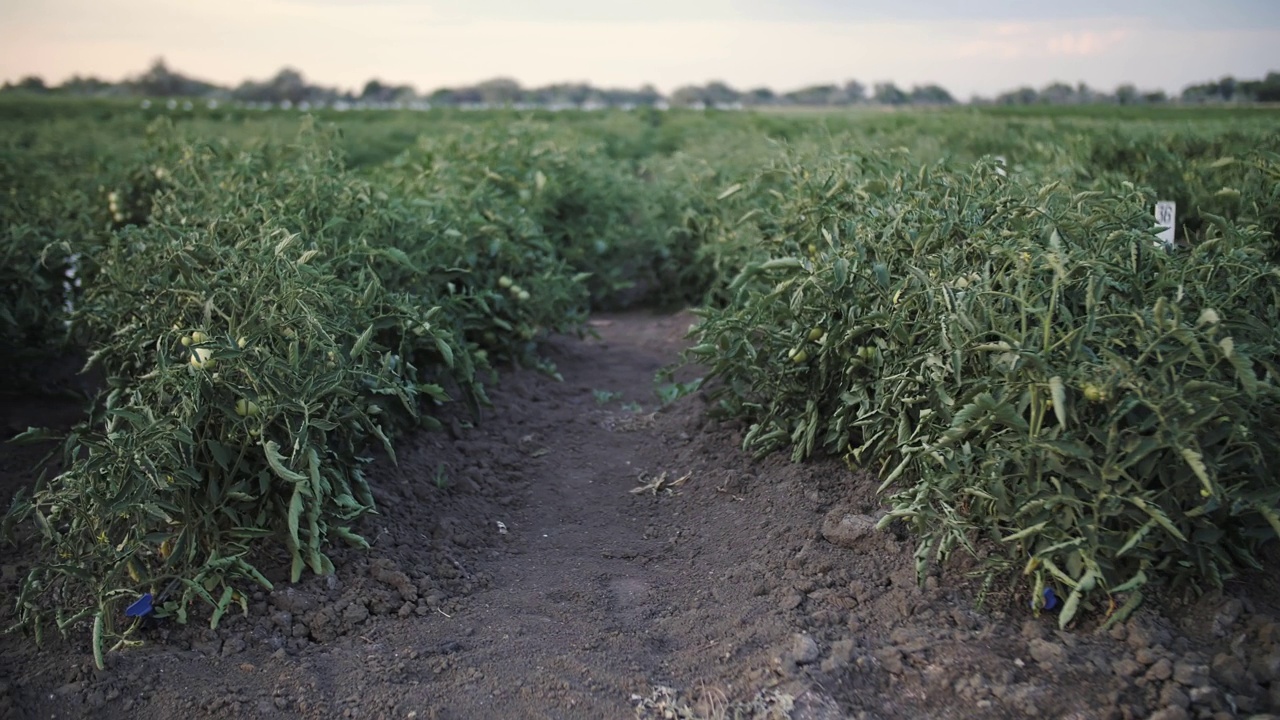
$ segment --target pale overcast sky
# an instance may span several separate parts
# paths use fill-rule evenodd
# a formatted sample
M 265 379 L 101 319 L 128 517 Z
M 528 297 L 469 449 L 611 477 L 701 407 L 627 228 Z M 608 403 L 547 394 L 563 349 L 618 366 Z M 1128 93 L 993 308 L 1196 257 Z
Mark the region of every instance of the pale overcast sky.
M 667 92 L 682 84 L 722 80 L 739 89 L 765 85 L 781 91 L 827 82 L 893 80 L 903 87 L 936 81 L 961 99 L 1059 80 L 1108 90 L 1127 80 L 1143 88 L 1176 92 L 1189 83 L 1230 75 L 1251 79 L 1280 68 L 1280 0 L 1076 0 L 1069 2 L 1006 0 L 654 0 L 626 3 L 594 0 L 3 0 L 0 4 L 0 81 L 36 74 L 55 84 L 76 73 L 116 80 L 141 72 L 159 55 L 176 71 L 224 84 L 269 77 L 283 66 L 297 68 L 313 83 L 358 89 L 370 77 L 426 90 L 504 76 L 528 86 L 563 81 L 588 81 L 599 86 L 637 87 L 648 82 Z

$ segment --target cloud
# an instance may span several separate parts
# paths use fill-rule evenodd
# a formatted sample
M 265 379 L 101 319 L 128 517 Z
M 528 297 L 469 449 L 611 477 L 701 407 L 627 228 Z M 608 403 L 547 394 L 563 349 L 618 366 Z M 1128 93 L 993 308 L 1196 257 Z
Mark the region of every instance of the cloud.
M 955 46 L 955 57 L 967 59 L 984 58 L 1007 60 L 1054 57 L 1093 57 L 1103 55 L 1135 36 L 1135 21 L 1126 19 L 1097 19 L 1071 23 L 1068 29 L 1063 30 L 1063 23 L 1053 22 L 1029 23 L 969 23 L 970 38 L 958 41 Z
M 1088 31 L 1076 33 L 1063 33 L 1049 39 L 1048 46 L 1048 53 L 1052 55 L 1073 56 L 1094 56 L 1103 54 L 1131 37 L 1132 33 L 1126 29 L 1117 29 L 1104 32 Z

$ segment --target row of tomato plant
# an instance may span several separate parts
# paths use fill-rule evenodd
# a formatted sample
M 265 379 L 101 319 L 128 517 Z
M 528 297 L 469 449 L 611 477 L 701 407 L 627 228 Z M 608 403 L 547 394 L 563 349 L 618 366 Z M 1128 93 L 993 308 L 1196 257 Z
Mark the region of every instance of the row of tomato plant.
M 245 608 L 251 586 L 272 587 L 262 567 L 264 541 L 287 550 L 294 582 L 306 571 L 330 573 L 333 542 L 365 546 L 355 527 L 375 506 L 364 473 L 375 447 L 394 462 L 396 434 L 417 426 L 435 427 L 434 407 L 457 398 L 484 405 L 484 378 L 495 365 L 516 362 L 556 369 L 537 354 L 536 341 L 550 332 L 579 332 L 591 302 L 605 303 L 628 282 L 611 268 L 610 243 L 622 241 L 617 232 L 580 240 L 571 228 L 597 220 L 637 229 L 653 211 L 627 171 L 598 156 L 551 146 L 531 153 L 523 141 L 552 143 L 550 129 L 468 134 L 442 150 L 427 141 L 386 166 L 362 175 L 344 168 L 335 132 L 307 122 L 293 143 L 195 139 L 162 122 L 100 197 L 103 206 L 84 226 L 97 228 L 89 236 L 41 238 L 50 281 L 29 294 L 59 304 L 44 310 L 47 335 L 62 315 L 60 270 L 75 253 L 83 283 L 73 294 L 67 335 L 106 381 L 87 418 L 64 437 L 60 470 L 17 498 L 6 518 L 7 534 L 41 545 L 42 558 L 27 572 L 16 599 L 18 626 L 37 632 L 88 625 L 98 661 L 148 614 L 185 621 L 196 610 L 214 626 L 233 607 Z M 588 190 L 614 203 L 583 206 L 572 195 Z M 48 439 L 49 433 L 34 429 L 21 439 Z
M 796 461 L 822 451 L 879 474 L 890 508 L 881 526 L 900 520 L 917 533 L 919 569 L 961 547 L 975 553 L 980 542 L 999 548 L 992 566 L 1021 568 L 1032 605 L 1043 607 L 1047 586 L 1064 596 L 1063 626 L 1097 597 L 1126 594 L 1128 612 L 1150 580 L 1218 587 L 1242 568 L 1259 566 L 1258 547 L 1280 535 L 1280 487 L 1275 460 L 1280 449 L 1280 338 L 1280 267 L 1276 266 L 1275 193 L 1280 157 L 1267 149 L 1235 147 L 1239 155 L 1199 161 L 1226 183 L 1191 210 L 1209 222 L 1182 231 L 1178 248 L 1162 247 L 1151 211 L 1158 195 L 1112 168 L 1089 177 L 1061 164 L 1018 169 L 989 157 L 973 164 L 916 162 L 907 150 L 797 154 L 721 193 L 727 206 L 705 247 L 730 255 L 733 268 L 695 329 L 691 359 L 708 367 L 721 411 L 750 422 L 743 446 L 761 453 L 787 448 Z

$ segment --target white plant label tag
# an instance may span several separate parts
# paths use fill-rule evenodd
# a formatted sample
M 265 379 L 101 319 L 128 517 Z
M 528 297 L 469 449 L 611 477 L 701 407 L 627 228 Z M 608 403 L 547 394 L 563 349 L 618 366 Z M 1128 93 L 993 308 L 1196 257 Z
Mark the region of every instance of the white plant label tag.
M 1168 248 L 1174 245 L 1176 217 L 1176 203 L 1172 201 L 1158 201 L 1155 207 L 1155 217 L 1157 226 L 1165 228 L 1156 235 Z

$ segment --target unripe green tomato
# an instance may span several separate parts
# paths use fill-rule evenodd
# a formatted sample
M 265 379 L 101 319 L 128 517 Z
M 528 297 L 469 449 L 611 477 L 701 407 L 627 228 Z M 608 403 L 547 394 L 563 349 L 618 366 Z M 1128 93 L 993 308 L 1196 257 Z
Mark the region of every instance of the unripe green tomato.
M 206 348 L 195 348 L 189 361 L 192 366 L 198 369 L 207 369 L 212 368 L 216 361 L 212 356 L 213 350 Z

